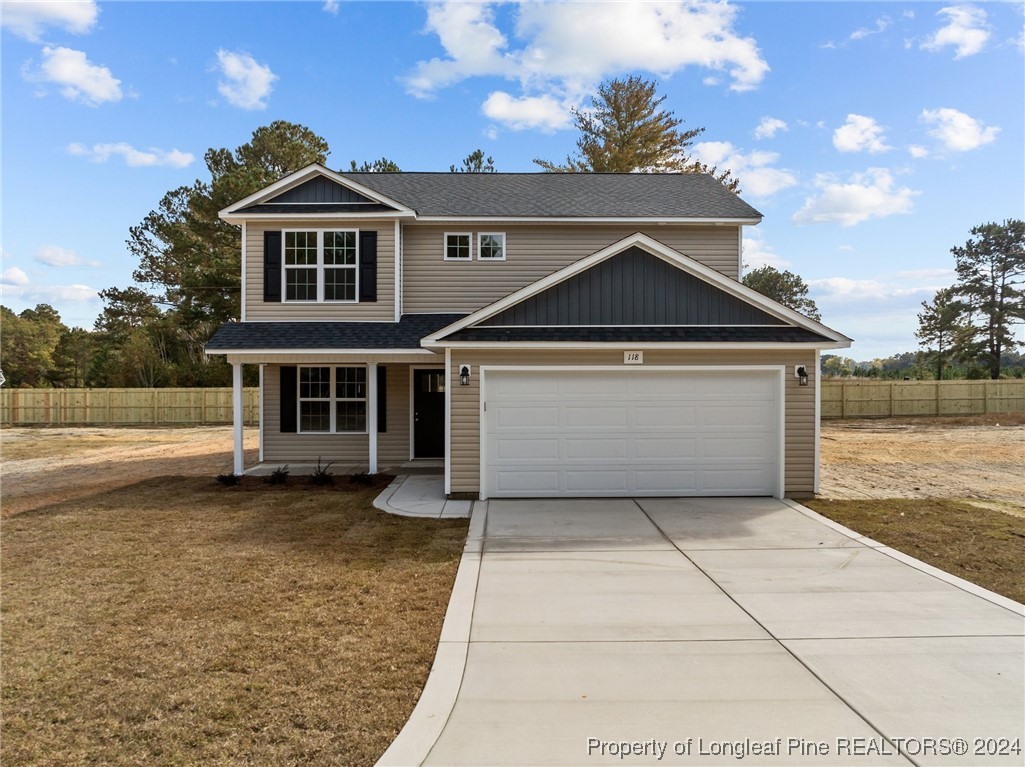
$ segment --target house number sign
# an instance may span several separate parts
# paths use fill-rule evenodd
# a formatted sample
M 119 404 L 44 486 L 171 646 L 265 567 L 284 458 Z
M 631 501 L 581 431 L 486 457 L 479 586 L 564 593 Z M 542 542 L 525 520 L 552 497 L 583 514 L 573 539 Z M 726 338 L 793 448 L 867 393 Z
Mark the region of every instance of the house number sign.
M 624 364 L 643 364 L 643 351 L 626 351 L 624 354 Z

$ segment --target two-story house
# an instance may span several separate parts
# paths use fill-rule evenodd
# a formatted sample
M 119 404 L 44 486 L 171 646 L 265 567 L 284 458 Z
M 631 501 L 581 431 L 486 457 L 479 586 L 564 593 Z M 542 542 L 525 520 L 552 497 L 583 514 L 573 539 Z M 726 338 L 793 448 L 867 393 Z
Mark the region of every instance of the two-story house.
M 456 497 L 763 495 L 809 496 L 818 488 L 819 352 L 851 345 L 849 338 L 746 288 L 740 282 L 743 227 L 759 223 L 761 214 L 706 174 L 560 174 L 338 173 L 313 164 L 226 208 L 220 216 L 242 230 L 242 321 L 223 325 L 207 344 L 207 353 L 225 355 L 235 370 L 235 472 L 242 473 L 241 365 L 260 366 L 260 462 L 271 465 L 327 462 L 377 472 L 421 459 L 443 460 L 446 492 Z

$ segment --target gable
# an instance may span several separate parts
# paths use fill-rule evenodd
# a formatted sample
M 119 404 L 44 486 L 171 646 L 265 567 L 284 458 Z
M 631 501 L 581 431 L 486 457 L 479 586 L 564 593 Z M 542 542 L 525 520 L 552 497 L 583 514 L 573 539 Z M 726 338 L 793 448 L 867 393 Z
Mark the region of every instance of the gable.
M 632 246 L 479 322 L 476 327 L 531 326 L 781 326 L 787 323 L 755 306 L 637 246 Z
M 278 195 L 263 201 L 267 203 L 374 203 L 375 201 L 353 190 L 322 176 L 317 176 Z

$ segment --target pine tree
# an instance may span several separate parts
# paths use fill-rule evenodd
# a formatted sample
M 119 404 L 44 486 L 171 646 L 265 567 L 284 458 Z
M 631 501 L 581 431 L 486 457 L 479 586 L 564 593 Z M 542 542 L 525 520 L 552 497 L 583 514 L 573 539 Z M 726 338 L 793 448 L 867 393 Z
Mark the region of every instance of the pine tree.
M 966 305 L 957 299 L 954 288 L 946 288 L 937 292 L 931 302 L 922 302 L 923 311 L 918 314 L 919 328 L 915 334 L 924 350 L 930 363 L 935 365 L 936 380 L 942 380 L 944 368 L 952 357 L 952 349 L 961 341 L 967 327 L 964 321 Z

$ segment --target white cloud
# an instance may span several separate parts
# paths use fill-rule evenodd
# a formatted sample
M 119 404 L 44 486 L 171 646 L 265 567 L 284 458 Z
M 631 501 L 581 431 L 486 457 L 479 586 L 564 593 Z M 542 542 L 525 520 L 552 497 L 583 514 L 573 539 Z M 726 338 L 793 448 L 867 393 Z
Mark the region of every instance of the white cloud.
M 489 118 L 501 123 L 514 130 L 537 129 L 547 132 L 568 127 L 571 122 L 571 115 L 567 105 L 548 95 L 515 97 L 501 91 L 497 91 L 490 94 L 483 104 L 481 110 Z
M 871 153 L 878 153 L 887 151 L 892 148 L 886 144 L 884 134 L 885 129 L 876 122 L 874 118 L 853 113 L 847 115 L 846 122 L 834 131 L 833 138 L 834 147 L 840 152 L 852 152 L 867 151 Z
M 7 269 L 0 272 L 0 284 L 11 286 L 24 286 L 29 283 L 29 279 L 26 273 L 17 266 L 12 266 Z
M 918 296 L 930 296 L 942 288 L 950 285 L 955 271 L 948 269 L 923 269 L 883 274 L 871 279 L 854 279 L 846 277 L 834 277 L 808 280 L 809 288 L 816 294 L 815 298 L 826 303 L 858 303 L 870 301 L 882 302 L 897 299 L 906 299 Z
M 3 0 L 0 16 L 0 26 L 9 30 L 16 35 L 32 42 L 40 42 L 41 36 L 46 28 L 53 27 L 75 34 L 87 34 L 95 27 L 99 10 L 94 0 Z
M 333 15 L 338 15 L 340 9 L 340 5 L 338 0 L 325 0 L 322 7 L 322 10 Z
M 762 239 L 762 233 L 756 229 L 746 229 L 743 234 L 742 253 L 742 260 L 746 272 L 765 266 L 769 266 L 781 270 L 792 265 L 792 263 L 778 255 L 771 246 Z
M 929 151 L 926 147 L 919 145 L 908 145 L 908 151 L 914 159 L 919 159 L 929 156 Z
M 103 103 L 120 101 L 123 96 L 121 88 L 121 81 L 114 77 L 109 68 L 91 63 L 84 52 L 64 47 L 53 47 L 47 46 L 42 49 L 42 62 L 38 71 L 32 71 L 28 68 L 23 69 L 23 75 L 28 81 L 50 83 L 59 87 L 61 93 L 65 98 L 91 106 L 98 106 Z
M 777 118 L 767 116 L 762 118 L 755 130 L 754 135 L 756 139 L 769 139 L 774 138 L 777 133 L 781 131 L 786 132 L 789 128 L 786 122 Z
M 936 15 L 947 17 L 947 24 L 923 41 L 920 46 L 924 50 L 938 52 L 947 47 L 955 47 L 955 60 L 979 53 L 983 50 L 990 37 L 990 31 L 985 10 L 971 5 L 957 5 L 943 8 Z
M 913 207 L 913 198 L 919 193 L 907 187 L 897 187 L 889 170 L 882 168 L 870 168 L 864 173 L 854 174 L 846 184 L 829 174 L 818 174 L 815 184 L 820 194 L 806 199 L 803 207 L 792 216 L 792 222 L 801 225 L 819 223 L 837 223 L 844 227 L 850 227 L 870 219 L 910 213 Z
M 148 151 L 139 150 L 124 142 L 117 143 L 101 143 L 88 147 L 80 143 L 73 143 L 67 146 L 67 151 L 72 155 L 86 157 L 97 163 L 104 163 L 114 156 L 120 156 L 129 167 L 161 167 L 184 168 L 191 164 L 195 159 L 193 154 L 175 149 L 167 151 L 151 147 Z
M 892 21 L 888 15 L 884 14 L 876 20 L 874 28 L 862 27 L 857 29 L 849 35 L 849 40 L 854 41 L 860 40 L 873 35 L 881 33 L 887 29 L 892 25 Z
M 919 118 L 924 122 L 934 126 L 928 133 L 940 141 L 948 151 L 968 151 L 993 142 L 1001 129 L 996 126 L 985 126 L 979 121 L 964 113 L 952 108 L 941 108 L 933 110 L 923 110 Z
M 81 265 L 84 260 L 72 250 L 53 245 L 45 245 L 38 249 L 34 257 L 36 261 L 50 266 L 61 267 L 69 267 Z
M 410 94 L 428 99 L 441 89 L 470 77 L 502 77 L 519 82 L 523 94 L 508 99 L 547 98 L 564 104 L 565 110 L 581 104 L 603 78 L 625 72 L 650 72 L 664 78 L 692 66 L 729 76 L 732 91 L 752 90 L 761 83 L 769 69 L 752 37 L 741 37 L 734 28 L 739 9 L 725 2 L 694 0 L 687 2 L 546 3 L 521 3 L 511 9 L 513 41 L 499 28 L 492 3 L 430 2 L 427 7 L 426 32 L 437 35 L 445 56 L 419 62 L 404 81 Z M 551 117 L 541 124 L 552 124 Z
M 764 198 L 797 184 L 797 179 L 793 172 L 772 166 L 780 159 L 778 153 L 756 150 L 746 154 L 740 151 L 729 142 L 700 142 L 693 147 L 693 157 L 706 165 L 717 166 L 719 171 L 728 169 L 733 171 L 734 176 L 739 178 L 744 195 Z
M 218 65 L 222 78 L 218 84 L 218 92 L 233 106 L 248 110 L 266 109 L 268 100 L 274 82 L 280 78 L 272 72 L 269 66 L 258 63 L 250 54 L 242 52 L 232 52 L 221 49 L 217 51 Z
M 6 289 L 4 291 L 5 297 L 18 299 L 24 302 L 33 303 L 87 303 L 99 300 L 98 290 L 82 284 L 64 285 L 30 285 L 22 283 L 13 286 L 7 283 L 3 283 Z

